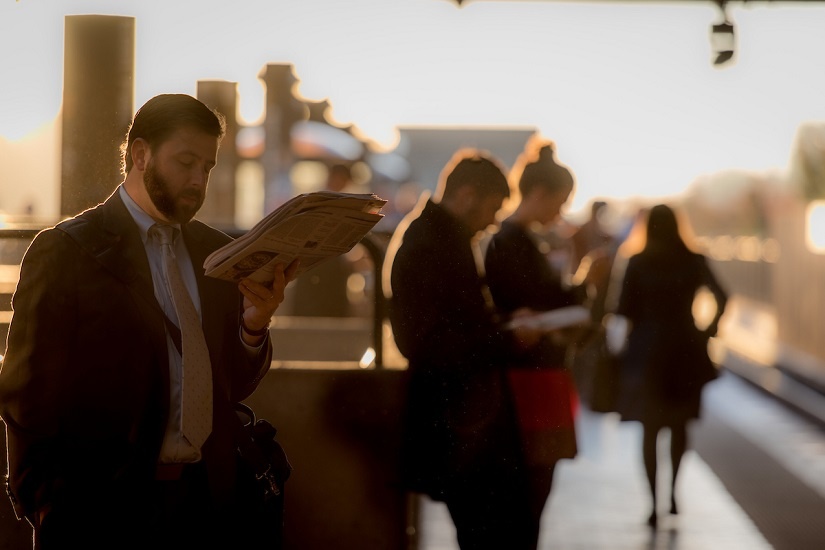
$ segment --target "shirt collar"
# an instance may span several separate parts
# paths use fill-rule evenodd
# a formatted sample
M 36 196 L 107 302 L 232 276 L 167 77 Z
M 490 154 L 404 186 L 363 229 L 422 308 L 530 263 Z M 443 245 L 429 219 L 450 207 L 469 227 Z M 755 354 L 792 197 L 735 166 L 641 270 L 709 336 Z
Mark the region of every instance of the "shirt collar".
M 141 208 L 129 195 L 122 184 L 119 189 L 120 196 L 130 214 L 138 226 L 142 240 L 145 245 L 148 241 L 148 232 L 151 227 L 157 223 L 154 219 Z M 180 230 L 180 224 L 169 224 L 176 228 Z

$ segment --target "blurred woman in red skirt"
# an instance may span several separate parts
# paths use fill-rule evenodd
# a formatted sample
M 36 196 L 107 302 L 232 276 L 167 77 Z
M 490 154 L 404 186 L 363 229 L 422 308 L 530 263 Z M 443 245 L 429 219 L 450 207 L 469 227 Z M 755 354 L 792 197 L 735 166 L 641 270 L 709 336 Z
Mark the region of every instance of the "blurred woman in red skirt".
M 560 271 L 551 265 L 546 254 L 540 248 L 538 231 L 545 230 L 558 220 L 559 214 L 574 188 L 574 178 L 569 169 L 556 161 L 553 142 L 534 138 L 527 146 L 511 173 L 511 188 L 517 184 L 521 199 L 512 214 L 502 222 L 499 231 L 491 237 L 485 253 L 485 271 L 492 297 L 498 310 L 516 322 L 534 319 L 537 313 L 556 310 L 575 324 L 589 320 L 589 311 L 583 307 L 577 308 L 587 299 L 586 284 L 570 286 Z M 570 335 L 570 330 L 548 330 L 537 345 L 513 358 L 509 376 L 520 422 L 526 464 L 530 471 L 534 533 L 537 545 L 541 515 L 551 490 L 555 465 L 559 459 L 575 457 L 577 451 L 574 418 L 578 402 L 574 382 L 565 366 L 566 350 Z

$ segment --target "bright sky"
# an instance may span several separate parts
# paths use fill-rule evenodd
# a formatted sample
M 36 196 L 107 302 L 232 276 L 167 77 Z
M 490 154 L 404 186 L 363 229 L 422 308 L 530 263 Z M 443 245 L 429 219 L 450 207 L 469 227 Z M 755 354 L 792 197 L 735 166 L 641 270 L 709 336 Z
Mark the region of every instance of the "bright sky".
M 712 67 L 708 27 L 720 18 L 712 2 L 596 2 L 471 0 L 460 8 L 449 0 L 201 0 L 192 3 L 163 0 L 4 0 L 0 5 L 0 136 L 15 140 L 54 120 L 61 108 L 63 17 L 70 14 L 98 13 L 136 16 L 136 107 L 157 93 L 178 92 L 194 94 L 198 79 L 222 79 L 239 82 L 242 117 L 252 122 L 262 115 L 263 89 L 256 75 L 267 62 L 290 62 L 301 82 L 300 91 L 308 100 L 330 99 L 337 122 L 352 123 L 377 142 L 392 147 L 398 125 L 529 125 L 557 142 L 559 158 L 573 168 L 579 182 L 574 210 L 593 196 L 661 196 L 678 192 L 700 175 L 734 167 L 757 170 L 786 167 L 797 126 L 807 120 L 825 120 L 825 3 L 797 4 L 758 2 L 732 4 L 728 12 L 738 31 L 736 64 L 720 70 Z M 21 176 L 4 172 L 0 139 L 0 210 L 14 207 L 6 192 Z

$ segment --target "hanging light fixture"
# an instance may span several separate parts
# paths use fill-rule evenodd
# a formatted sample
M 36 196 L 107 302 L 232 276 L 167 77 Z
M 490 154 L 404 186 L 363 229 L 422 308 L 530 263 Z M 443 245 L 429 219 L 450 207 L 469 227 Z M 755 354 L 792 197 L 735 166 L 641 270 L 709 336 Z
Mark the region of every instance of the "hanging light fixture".
M 735 28 L 733 24 L 729 19 L 726 10 L 726 0 L 718 0 L 717 4 L 721 11 L 722 21 L 716 23 L 711 26 L 710 36 L 711 48 L 714 56 L 713 61 L 714 66 L 722 66 L 732 61 L 735 54 L 736 39 L 735 34 Z

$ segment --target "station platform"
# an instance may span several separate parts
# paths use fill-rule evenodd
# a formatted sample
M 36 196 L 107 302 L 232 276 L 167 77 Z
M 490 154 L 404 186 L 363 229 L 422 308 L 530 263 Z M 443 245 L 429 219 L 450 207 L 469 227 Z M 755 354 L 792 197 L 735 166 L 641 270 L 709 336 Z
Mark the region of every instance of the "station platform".
M 669 491 L 663 486 L 657 529 L 647 526 L 650 501 L 641 455 L 642 426 L 636 422 L 621 422 L 614 413 L 600 414 L 582 407 L 577 419 L 578 457 L 560 462 L 555 473 L 554 488 L 543 515 L 540 550 L 825 550 L 825 432 L 820 424 L 790 408 L 749 381 L 725 369 L 719 378 L 704 389 L 702 417 L 690 427 L 690 449 L 683 460 L 676 491 L 679 515 L 667 515 Z M 423 499 L 420 503 L 421 530 L 419 544 L 420 550 L 458 550 L 454 529 L 444 504 Z M 668 443 L 666 437 L 660 439 L 659 482 L 665 485 L 669 478 Z

